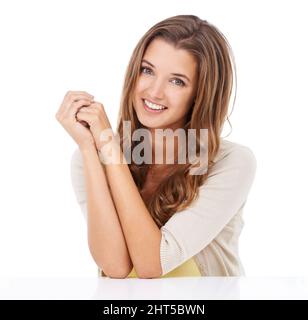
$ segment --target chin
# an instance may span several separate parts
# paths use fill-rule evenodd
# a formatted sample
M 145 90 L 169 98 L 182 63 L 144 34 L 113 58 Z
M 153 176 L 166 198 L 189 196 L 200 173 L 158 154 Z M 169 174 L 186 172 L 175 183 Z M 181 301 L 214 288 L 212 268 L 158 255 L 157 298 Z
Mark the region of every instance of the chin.
M 144 117 L 140 117 L 137 115 L 139 122 L 145 127 L 150 129 L 161 128 L 163 125 L 164 124 L 157 121 L 153 121 L 148 119 L 144 119 Z

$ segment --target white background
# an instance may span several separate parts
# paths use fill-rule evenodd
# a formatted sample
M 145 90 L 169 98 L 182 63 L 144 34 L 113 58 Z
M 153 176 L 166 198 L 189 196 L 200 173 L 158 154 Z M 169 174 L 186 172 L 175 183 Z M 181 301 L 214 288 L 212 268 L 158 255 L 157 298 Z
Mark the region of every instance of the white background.
M 244 210 L 245 225 L 240 240 L 240 252 L 247 276 L 308 276 L 307 187 L 308 176 L 306 144 L 308 55 L 307 36 L 308 24 L 304 1 L 132 1 L 10 1 L 0 1 L 0 72 L 1 112 L 0 137 L 1 141 L 0 174 L 0 276 L 49 277 L 65 276 L 70 277 L 96 275 L 97 269 L 87 247 L 86 225 L 73 193 L 70 177 L 70 157 L 76 145 L 56 120 L 55 115 L 67 90 L 84 90 L 94 95 L 95 99 L 102 102 L 114 128 L 116 123 L 124 74 L 132 51 L 140 38 L 152 25 L 165 18 L 179 14 L 194 14 L 214 24 L 225 34 L 233 49 L 236 58 L 238 85 L 235 106 L 230 118 L 233 129 L 227 139 L 246 145 L 252 149 L 258 161 L 256 177 Z M 226 122 L 225 136 L 231 131 Z

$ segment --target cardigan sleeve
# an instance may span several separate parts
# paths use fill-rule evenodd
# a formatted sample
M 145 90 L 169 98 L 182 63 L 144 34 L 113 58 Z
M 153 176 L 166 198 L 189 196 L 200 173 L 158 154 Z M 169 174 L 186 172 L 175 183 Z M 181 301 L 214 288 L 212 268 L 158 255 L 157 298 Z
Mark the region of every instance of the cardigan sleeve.
M 198 253 L 208 245 L 220 232 L 245 203 L 250 189 L 253 182 L 256 170 L 256 159 L 252 151 L 246 146 L 239 145 L 234 148 L 211 168 L 207 179 L 202 186 L 199 187 L 199 197 L 187 208 L 174 214 L 161 229 L 162 236 L 160 246 L 160 255 L 162 270 L 164 275 L 180 265 Z
M 71 159 L 71 181 L 77 202 L 79 205 L 83 215 L 86 221 L 87 221 L 87 197 L 85 185 L 85 181 L 83 169 L 83 162 L 82 155 L 78 147 L 73 153 Z
M 71 159 L 71 181 L 77 202 L 78 203 L 84 218 L 87 223 L 88 216 L 87 209 L 87 198 L 84 173 L 84 168 L 82 155 L 79 148 L 77 148 L 73 153 Z M 98 272 L 99 276 L 106 276 L 102 269 L 98 268 Z

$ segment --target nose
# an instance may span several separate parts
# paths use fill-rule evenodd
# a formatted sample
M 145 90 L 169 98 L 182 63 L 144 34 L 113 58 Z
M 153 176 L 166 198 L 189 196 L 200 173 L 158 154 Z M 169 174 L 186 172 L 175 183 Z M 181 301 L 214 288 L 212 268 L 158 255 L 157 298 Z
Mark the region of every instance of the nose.
M 149 88 L 148 92 L 150 97 L 154 100 L 158 102 L 159 100 L 163 100 L 164 98 L 164 84 L 163 80 L 162 80 L 157 79 L 153 80 Z

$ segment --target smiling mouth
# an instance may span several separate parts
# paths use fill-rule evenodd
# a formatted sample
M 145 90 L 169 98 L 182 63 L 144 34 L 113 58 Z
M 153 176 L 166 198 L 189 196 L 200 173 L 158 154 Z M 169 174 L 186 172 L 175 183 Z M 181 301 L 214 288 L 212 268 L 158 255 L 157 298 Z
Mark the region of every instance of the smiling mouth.
M 149 101 L 146 99 L 142 99 L 143 105 L 146 111 L 153 113 L 160 113 L 167 109 L 169 108 L 160 105 L 154 104 Z

